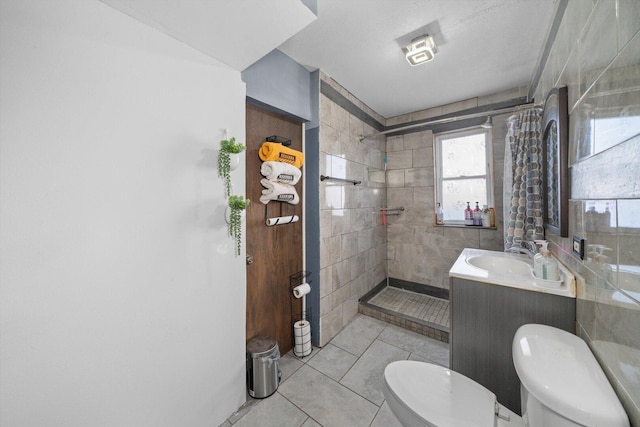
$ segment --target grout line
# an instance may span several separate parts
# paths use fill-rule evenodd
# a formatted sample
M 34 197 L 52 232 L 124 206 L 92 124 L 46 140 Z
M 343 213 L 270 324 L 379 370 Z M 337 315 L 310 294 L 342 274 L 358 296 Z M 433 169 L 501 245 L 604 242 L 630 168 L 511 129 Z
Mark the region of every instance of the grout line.
M 326 344 L 331 345 L 357 358 L 348 370 L 343 374 L 339 380 L 334 379 L 320 370 L 309 364 L 304 361 L 300 361 L 297 357 L 291 355 L 287 356 L 302 363 L 291 373 L 279 386 L 286 382 L 292 381 L 292 379 L 302 368 L 306 366 L 339 386 L 353 393 L 361 398 L 377 407 L 376 411 L 369 426 L 377 419 L 385 400 L 379 405 L 348 386 L 340 382 L 352 370 L 362 357 L 373 345 L 377 341 L 396 348 L 407 353 L 407 356 L 405 360 L 409 360 L 414 354 L 422 359 L 426 359 L 431 363 L 440 364 L 428 358 L 423 357 L 397 345 L 386 341 L 380 337 L 390 326 L 399 326 L 388 321 L 382 320 L 359 312 L 358 316 L 369 318 L 385 324 L 383 328 L 378 332 L 363 352 L 358 356 L 332 343 L 333 339 Z M 307 417 L 302 423 L 302 425 L 310 419 L 322 427 L 322 424 L 315 419 L 301 407 L 297 405 L 281 393 L 279 389 L 275 393 L 291 404 Z M 264 398 L 254 404 L 249 408 L 243 416 L 236 420 L 237 423 L 255 409 L 256 406 L 263 402 L 265 402 L 270 398 Z M 314 357 L 323 349 L 317 348 L 312 357 Z M 424 337 L 428 339 L 435 339 L 431 337 Z M 235 424 L 228 420 L 232 425 Z M 307 361 L 312 359 L 308 357 Z

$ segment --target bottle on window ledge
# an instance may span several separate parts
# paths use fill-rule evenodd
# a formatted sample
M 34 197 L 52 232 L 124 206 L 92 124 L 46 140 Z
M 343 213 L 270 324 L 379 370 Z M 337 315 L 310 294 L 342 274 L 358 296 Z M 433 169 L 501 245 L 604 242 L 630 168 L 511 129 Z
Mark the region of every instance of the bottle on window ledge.
M 482 217 L 482 226 L 485 227 L 490 227 L 491 225 L 491 216 L 490 211 L 487 204 L 483 204 Z
M 437 207 L 435 212 L 435 216 L 436 224 L 439 225 L 443 225 L 444 223 L 444 214 L 443 210 L 441 206 L 441 203 L 437 203 Z
M 479 202 L 476 202 L 476 205 L 474 210 L 473 211 L 472 218 L 473 224 L 471 225 L 478 226 L 482 226 L 482 211 L 479 206 Z
M 467 202 L 467 207 L 464 212 L 465 219 L 464 224 L 468 226 L 472 226 L 473 224 L 473 212 L 470 206 L 470 202 Z

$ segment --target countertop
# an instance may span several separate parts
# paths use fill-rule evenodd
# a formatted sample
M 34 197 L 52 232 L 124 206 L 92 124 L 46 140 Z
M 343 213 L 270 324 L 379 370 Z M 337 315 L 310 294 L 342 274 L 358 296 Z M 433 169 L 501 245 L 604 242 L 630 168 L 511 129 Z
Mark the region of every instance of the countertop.
M 493 272 L 476 267 L 468 263 L 467 259 L 473 256 L 484 255 L 490 255 L 515 259 L 526 262 L 533 269 L 533 260 L 523 254 L 509 253 L 469 248 L 465 248 L 449 271 L 449 277 L 465 279 L 480 282 L 515 288 L 537 292 L 553 294 L 572 298 L 576 298 L 576 293 L 575 276 L 563 265 L 558 261 L 559 272 L 563 280 L 562 286 L 555 288 L 538 285 L 532 274 L 527 275 L 505 274 Z

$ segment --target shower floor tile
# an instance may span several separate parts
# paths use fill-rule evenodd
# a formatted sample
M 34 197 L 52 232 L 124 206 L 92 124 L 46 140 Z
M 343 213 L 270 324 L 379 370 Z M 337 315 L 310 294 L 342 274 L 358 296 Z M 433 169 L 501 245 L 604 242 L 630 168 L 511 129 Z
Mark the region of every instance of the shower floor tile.
M 449 301 L 431 296 L 417 293 L 393 287 L 387 287 L 367 301 L 371 304 L 395 312 L 428 322 L 437 324 L 449 328 Z
M 449 328 L 449 302 L 448 300 L 393 287 L 388 286 L 369 299 L 366 305 L 377 307 L 387 312 L 397 314 L 406 319 L 414 319 L 419 323 L 439 326 L 444 331 L 448 332 Z

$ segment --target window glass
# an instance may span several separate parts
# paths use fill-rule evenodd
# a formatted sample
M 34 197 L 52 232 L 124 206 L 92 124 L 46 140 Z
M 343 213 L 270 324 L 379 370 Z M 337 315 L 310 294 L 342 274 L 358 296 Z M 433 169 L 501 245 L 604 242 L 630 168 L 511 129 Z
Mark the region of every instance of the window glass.
M 480 209 L 484 204 L 488 204 L 486 197 L 486 178 L 471 178 L 473 179 L 453 180 L 447 180 L 443 181 L 443 191 L 442 204 L 444 212 L 444 218 L 446 222 L 459 221 L 464 221 L 464 211 L 468 201 L 473 210 L 475 207 L 475 201 L 479 203 Z
M 445 223 L 454 224 L 464 224 L 464 211 L 469 201 L 473 210 L 477 201 L 481 209 L 485 203 L 493 208 L 493 198 L 491 181 L 492 167 L 492 157 L 490 139 L 490 129 L 474 128 L 465 130 L 445 133 L 437 135 L 435 139 L 436 161 L 436 180 L 435 191 L 436 202 L 440 202 L 444 212 Z
M 486 174 L 486 158 L 485 137 L 484 133 L 458 137 L 445 137 L 441 140 L 442 146 L 442 164 L 443 178 L 484 175 Z

